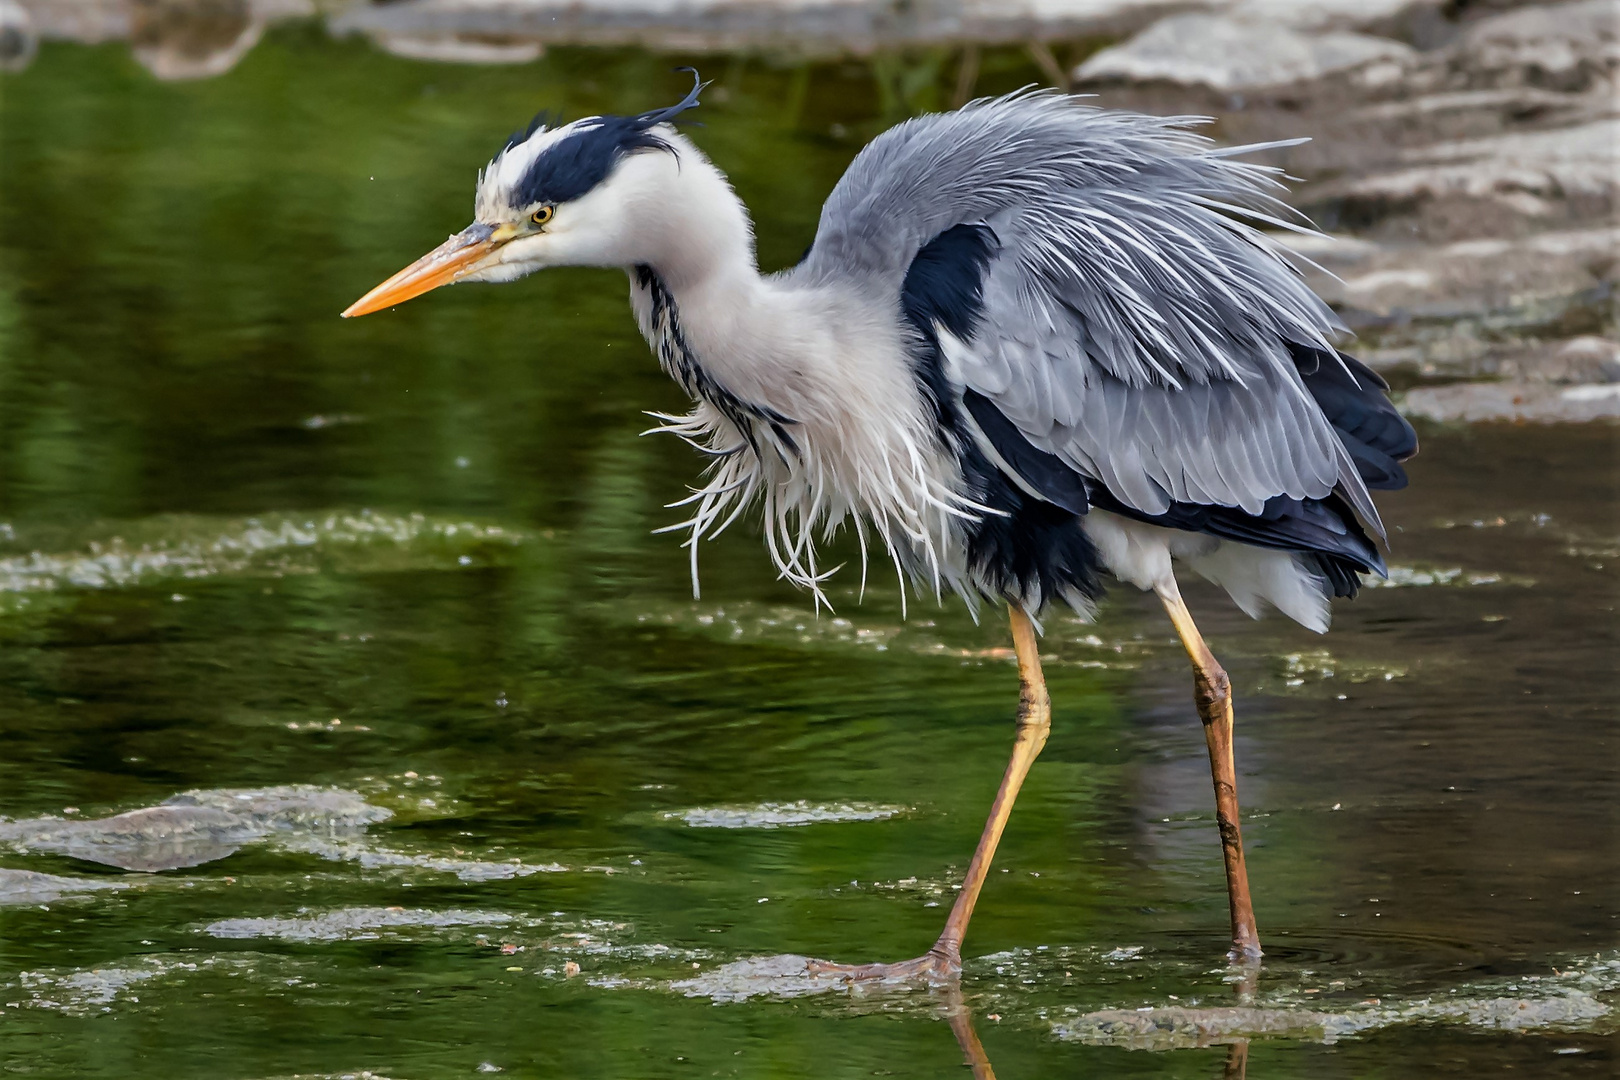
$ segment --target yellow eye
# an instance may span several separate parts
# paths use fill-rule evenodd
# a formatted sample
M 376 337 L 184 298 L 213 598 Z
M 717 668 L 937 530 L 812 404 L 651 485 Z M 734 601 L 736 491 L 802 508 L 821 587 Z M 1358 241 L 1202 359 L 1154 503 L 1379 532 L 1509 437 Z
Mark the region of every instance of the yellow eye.
M 555 211 L 553 206 L 543 206 L 534 212 L 531 216 L 531 221 L 538 226 L 545 226 L 553 217 Z

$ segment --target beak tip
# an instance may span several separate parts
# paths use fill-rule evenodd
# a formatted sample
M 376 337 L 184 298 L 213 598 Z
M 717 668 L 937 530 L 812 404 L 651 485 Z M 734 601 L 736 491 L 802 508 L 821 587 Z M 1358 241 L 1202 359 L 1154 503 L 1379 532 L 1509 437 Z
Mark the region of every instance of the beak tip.
M 499 244 L 489 239 L 486 231 L 473 238 L 466 231 L 450 238 L 447 242 L 371 290 L 340 313 L 341 318 L 353 318 L 396 306 L 425 292 L 460 279 L 469 269 Z

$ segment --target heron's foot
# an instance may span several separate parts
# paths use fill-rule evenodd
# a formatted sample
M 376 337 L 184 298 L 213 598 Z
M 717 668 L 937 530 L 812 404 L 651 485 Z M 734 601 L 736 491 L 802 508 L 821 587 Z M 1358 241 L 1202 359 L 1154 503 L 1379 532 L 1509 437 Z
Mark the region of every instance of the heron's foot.
M 1231 965 L 1243 967 L 1252 966 L 1258 966 L 1263 956 L 1263 952 L 1258 943 L 1251 939 L 1245 940 L 1235 940 L 1225 956 Z
M 1258 980 L 1262 970 L 1261 960 L 1258 951 L 1252 955 L 1240 955 L 1236 948 L 1228 955 L 1228 969 L 1224 981 L 1230 985 L 1242 1003 L 1249 1004 L 1253 1002 L 1258 986 Z
M 839 979 L 852 983 L 917 983 L 942 984 L 955 982 L 960 978 L 961 966 L 959 948 L 953 944 L 937 944 L 926 953 L 913 959 L 895 963 L 877 963 L 858 965 L 841 964 L 820 960 L 810 960 L 807 966 L 808 973 L 815 977 Z

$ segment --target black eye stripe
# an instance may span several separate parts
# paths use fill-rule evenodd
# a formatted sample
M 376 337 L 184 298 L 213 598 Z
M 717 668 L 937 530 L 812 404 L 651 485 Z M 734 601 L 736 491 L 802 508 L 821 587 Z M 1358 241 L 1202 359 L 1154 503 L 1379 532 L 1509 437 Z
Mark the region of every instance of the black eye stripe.
M 674 152 L 674 147 L 665 139 L 640 125 L 639 118 L 610 116 L 570 134 L 541 152 L 509 195 L 511 206 L 521 206 L 543 201 L 551 205 L 575 200 L 605 181 L 622 158 L 628 154 L 640 151 Z
M 574 130 L 540 153 L 508 194 L 508 205 L 515 209 L 541 202 L 555 205 L 577 199 L 604 181 L 626 154 L 646 151 L 676 153 L 675 147 L 654 130 L 661 124 L 673 124 L 682 113 L 698 105 L 698 95 L 705 86 L 692 69 L 680 69 L 691 71 L 695 82 L 690 92 L 676 105 L 631 116 L 600 116 L 581 121 Z M 525 135 L 525 139 L 544 127 L 539 117 Z M 518 145 L 520 140 L 507 143 L 507 151 Z

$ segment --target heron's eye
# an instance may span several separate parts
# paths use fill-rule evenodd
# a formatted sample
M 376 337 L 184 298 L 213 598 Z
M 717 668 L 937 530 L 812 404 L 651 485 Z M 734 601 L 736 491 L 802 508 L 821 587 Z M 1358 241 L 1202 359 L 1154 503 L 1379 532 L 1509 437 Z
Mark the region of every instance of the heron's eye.
M 538 226 L 544 226 L 553 218 L 555 210 L 554 206 L 543 206 L 535 211 L 531 216 L 531 221 Z

